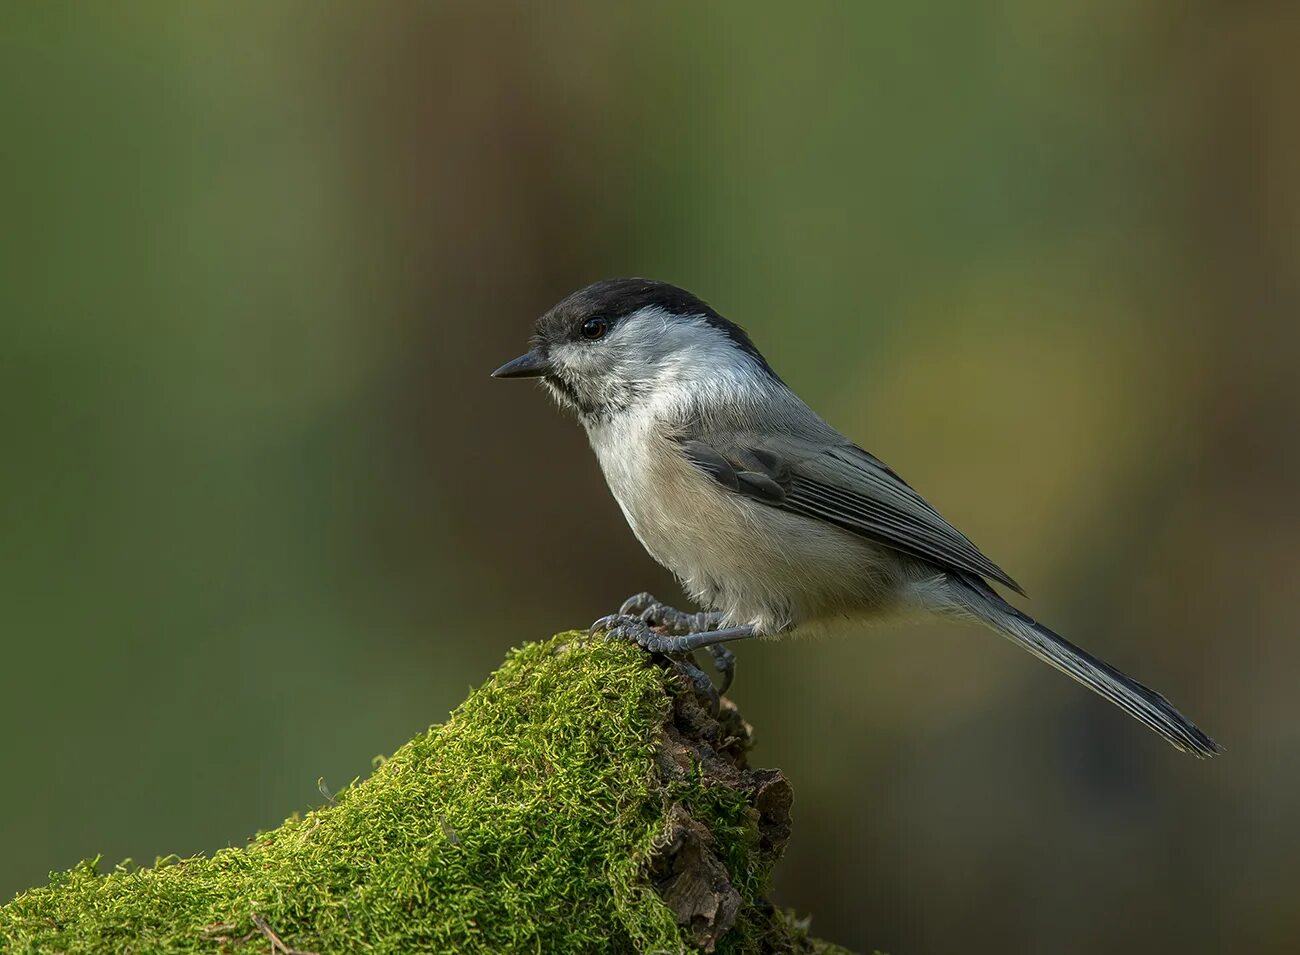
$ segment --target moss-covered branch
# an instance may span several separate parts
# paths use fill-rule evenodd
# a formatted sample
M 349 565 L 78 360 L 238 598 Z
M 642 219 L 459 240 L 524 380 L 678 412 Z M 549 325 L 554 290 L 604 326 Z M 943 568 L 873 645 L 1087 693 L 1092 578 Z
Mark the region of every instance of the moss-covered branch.
M 832 952 L 762 900 L 768 878 L 789 834 L 790 789 L 779 773 L 746 768 L 749 728 L 728 704 L 716 718 L 674 674 L 630 646 L 593 642 L 575 633 L 519 650 L 448 719 L 406 745 L 365 780 L 340 793 L 332 804 L 217 854 L 98 874 L 95 861 L 86 862 L 0 908 L 0 949 L 7 953 L 218 953 L 607 952 Z

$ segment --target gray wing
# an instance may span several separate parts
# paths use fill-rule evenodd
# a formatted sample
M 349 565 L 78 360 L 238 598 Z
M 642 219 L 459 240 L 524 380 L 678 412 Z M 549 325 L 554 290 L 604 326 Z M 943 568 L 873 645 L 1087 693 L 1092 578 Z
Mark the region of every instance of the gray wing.
M 869 453 L 848 442 L 818 443 L 788 435 L 726 434 L 715 433 L 684 437 L 679 441 L 689 461 L 729 490 L 785 511 L 828 523 L 946 569 L 968 572 L 996 581 L 1021 594 L 1025 592 L 1010 576 L 980 552 L 973 543 L 949 523 L 889 467 Z

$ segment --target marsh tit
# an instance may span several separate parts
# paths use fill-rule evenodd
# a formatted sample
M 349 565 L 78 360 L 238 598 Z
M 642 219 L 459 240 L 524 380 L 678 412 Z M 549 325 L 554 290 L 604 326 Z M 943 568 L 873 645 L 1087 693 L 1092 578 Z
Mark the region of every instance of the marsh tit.
M 1220 752 L 1218 745 L 1159 694 L 1072 644 L 1003 600 L 992 583 L 1023 594 L 1018 584 L 946 520 L 892 469 L 828 425 L 785 385 L 743 330 L 692 294 L 663 282 L 632 278 L 599 282 L 569 295 L 539 319 L 529 352 L 492 373 L 497 378 L 539 378 L 559 404 L 574 411 L 584 426 L 609 486 L 635 535 L 652 557 L 671 571 L 706 613 L 683 613 L 642 594 L 627 600 L 620 613 L 598 620 L 593 629 L 679 659 L 708 647 L 730 683 L 729 642 L 814 627 L 843 618 L 866 619 L 915 610 L 972 619 L 992 629 L 1123 709 L 1181 750 L 1203 758 Z

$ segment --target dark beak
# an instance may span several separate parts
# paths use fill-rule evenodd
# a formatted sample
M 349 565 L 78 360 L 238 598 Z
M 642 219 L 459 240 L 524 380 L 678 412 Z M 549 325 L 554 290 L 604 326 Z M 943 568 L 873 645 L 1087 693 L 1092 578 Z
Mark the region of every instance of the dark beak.
M 491 376 L 495 378 L 531 378 L 542 377 L 553 371 L 553 366 L 548 358 L 535 351 L 531 351 L 495 370 Z

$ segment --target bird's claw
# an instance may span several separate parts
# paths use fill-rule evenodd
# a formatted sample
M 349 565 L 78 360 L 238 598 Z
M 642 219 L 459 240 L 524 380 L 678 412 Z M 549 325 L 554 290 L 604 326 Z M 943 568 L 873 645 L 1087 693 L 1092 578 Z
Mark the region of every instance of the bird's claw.
M 619 613 L 605 616 L 598 619 L 589 627 L 589 634 L 594 636 L 604 631 L 608 635 L 610 630 L 614 628 L 625 615 Z
M 725 694 L 730 688 L 734 680 L 736 659 L 735 654 L 729 648 L 722 644 L 714 644 L 707 648 L 710 654 L 715 669 L 721 677 L 721 684 L 717 689 L 718 694 Z
M 642 592 L 627 598 L 620 608 L 619 614 L 639 617 L 644 613 L 661 603 L 653 595 L 647 592 Z

